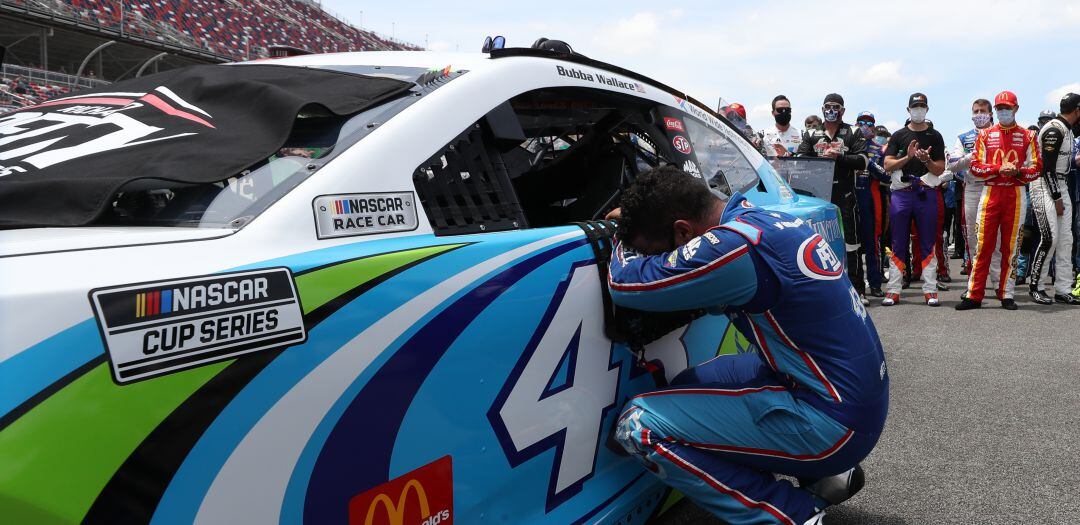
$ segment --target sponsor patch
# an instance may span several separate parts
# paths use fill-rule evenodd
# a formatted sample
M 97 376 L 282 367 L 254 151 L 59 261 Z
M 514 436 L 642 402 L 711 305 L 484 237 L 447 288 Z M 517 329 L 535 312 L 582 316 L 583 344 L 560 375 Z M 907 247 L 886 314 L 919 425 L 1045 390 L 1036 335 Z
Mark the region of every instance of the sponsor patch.
M 691 160 L 687 160 L 682 167 L 682 171 L 686 172 L 686 173 L 698 178 L 701 178 L 701 173 L 696 163 Z
M 690 261 L 695 255 L 700 246 L 701 242 L 701 237 L 696 237 L 691 239 L 687 244 L 683 246 L 682 251 L 683 258 L 687 261 Z
M 313 203 L 318 239 L 416 230 L 418 225 L 415 197 L 412 192 L 393 192 L 391 193 L 372 193 L 329 195 L 316 197 Z
M 832 280 L 839 279 L 843 274 L 843 264 L 833 251 L 827 242 L 819 234 L 814 234 L 801 243 L 796 256 L 798 266 L 801 272 L 808 277 L 819 280 Z
M 453 525 L 453 497 L 452 458 L 448 455 L 399 477 L 352 497 L 348 504 L 349 525 Z
M 305 342 L 306 337 L 301 308 L 291 273 L 286 267 L 264 270 L 236 272 L 95 289 L 90 292 L 90 299 L 108 355 L 114 382 L 123 384 L 188 369 L 270 348 L 280 348 Z
M 720 240 L 716 235 L 711 232 L 705 232 L 702 236 L 712 244 L 715 245 L 719 244 Z
M 677 265 L 678 255 L 678 251 L 671 251 L 663 265 L 669 268 L 675 268 Z
M 691 144 L 689 140 L 682 135 L 675 135 L 673 139 L 673 145 L 677 151 L 683 154 L 690 154 L 692 150 Z
M 684 124 L 680 119 L 671 117 L 664 117 L 663 119 L 666 130 L 671 131 L 681 132 L 685 132 L 685 128 Z

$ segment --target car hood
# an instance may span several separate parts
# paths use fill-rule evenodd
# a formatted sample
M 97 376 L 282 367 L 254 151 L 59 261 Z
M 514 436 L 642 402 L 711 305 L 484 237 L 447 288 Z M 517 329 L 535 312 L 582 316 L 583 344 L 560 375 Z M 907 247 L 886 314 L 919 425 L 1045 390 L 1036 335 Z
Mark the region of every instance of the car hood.
M 0 231 L 0 257 L 6 257 L 79 250 L 99 249 L 126 246 L 193 241 L 223 237 L 232 234 L 236 230 L 223 228 L 133 227 L 94 227 L 35 228 Z

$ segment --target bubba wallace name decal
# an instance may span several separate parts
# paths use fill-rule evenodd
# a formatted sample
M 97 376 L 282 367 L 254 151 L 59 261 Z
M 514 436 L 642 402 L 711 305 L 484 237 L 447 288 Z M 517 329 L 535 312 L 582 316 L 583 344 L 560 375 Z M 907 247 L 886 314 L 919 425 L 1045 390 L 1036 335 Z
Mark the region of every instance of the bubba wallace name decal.
M 588 73 L 575 68 L 567 68 L 556 65 L 557 72 L 560 76 L 593 82 L 630 91 L 636 91 L 641 93 L 645 93 L 644 85 L 639 83 L 626 81 L 620 79 L 613 76 L 607 76 L 597 73 Z
M 166 87 L 160 86 L 148 93 L 100 93 L 56 99 L 0 117 L 0 151 L 13 142 L 34 139 L 38 140 L 3 152 L 0 156 L 5 165 L 0 165 L 0 177 L 17 173 L 27 173 L 95 154 L 149 143 L 175 139 L 199 134 L 195 131 L 175 133 L 139 121 L 123 112 L 146 107 L 151 107 L 183 122 L 195 125 L 194 129 L 215 129 L 208 113 L 182 99 Z M 101 134 L 83 142 L 68 144 L 67 138 L 72 131 L 91 127 L 102 130 Z
M 291 273 L 286 267 L 267 270 L 240 272 L 97 289 L 91 292 L 91 301 L 110 360 L 114 380 L 121 384 L 195 367 L 270 348 L 280 348 L 304 342 L 306 338 L 301 309 Z

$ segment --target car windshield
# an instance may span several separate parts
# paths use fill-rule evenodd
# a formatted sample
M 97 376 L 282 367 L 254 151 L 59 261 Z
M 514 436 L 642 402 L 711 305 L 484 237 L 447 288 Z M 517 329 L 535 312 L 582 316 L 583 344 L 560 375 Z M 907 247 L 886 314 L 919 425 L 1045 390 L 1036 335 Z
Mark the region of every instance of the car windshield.
M 409 67 L 375 66 L 324 66 L 317 68 L 415 82 L 414 95 L 393 100 L 346 118 L 324 112 L 303 112 L 297 115 L 296 123 L 284 146 L 275 154 L 223 181 L 206 184 L 182 184 L 156 180 L 141 180 L 122 188 L 107 211 L 95 224 L 104 225 L 196 227 L 203 228 L 240 228 L 317 171 L 339 153 L 358 141 L 426 93 L 460 72 Z

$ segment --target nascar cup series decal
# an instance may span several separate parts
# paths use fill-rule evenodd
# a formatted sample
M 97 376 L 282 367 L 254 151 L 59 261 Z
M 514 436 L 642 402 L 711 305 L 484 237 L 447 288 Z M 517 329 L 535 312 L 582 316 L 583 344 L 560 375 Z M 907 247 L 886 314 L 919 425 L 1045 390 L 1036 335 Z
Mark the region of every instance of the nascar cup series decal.
M 453 525 L 453 489 L 451 456 L 445 456 L 435 461 L 351 498 L 348 505 L 349 525 Z
M 418 226 L 415 198 L 413 192 L 392 192 L 388 193 L 374 193 L 329 195 L 316 197 L 313 203 L 318 239 L 339 237 L 415 230 Z
M 306 340 L 301 308 L 291 272 L 285 267 L 262 270 L 220 274 L 96 289 L 90 292 L 90 298 L 107 351 L 114 380 L 121 384 L 187 369 L 262 350 L 299 344 Z

